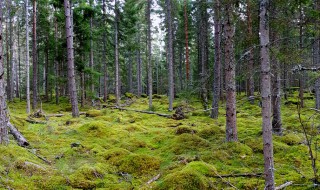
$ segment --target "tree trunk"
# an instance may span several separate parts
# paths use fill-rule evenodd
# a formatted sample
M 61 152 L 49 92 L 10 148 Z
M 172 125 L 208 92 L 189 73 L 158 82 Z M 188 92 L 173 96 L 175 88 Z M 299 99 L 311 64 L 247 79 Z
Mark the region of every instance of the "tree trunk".
M 174 78 L 173 67 L 173 35 L 172 30 L 173 32 L 172 25 L 172 19 L 171 6 L 171 2 L 170 0 L 166 0 L 167 12 L 166 17 L 167 15 L 167 24 L 168 29 L 167 33 L 168 37 L 168 47 L 167 51 L 168 63 L 168 67 L 169 72 L 168 77 L 169 86 L 168 84 L 169 90 L 169 111 L 172 111 L 173 109 L 174 90 L 174 83 L 173 76 Z
M 58 82 L 59 74 L 59 63 L 57 59 L 58 53 L 58 45 L 57 47 L 58 41 L 58 24 L 56 16 L 55 19 L 55 24 L 54 22 L 55 26 L 55 51 L 54 62 L 55 66 L 54 64 L 55 70 L 55 101 L 58 106 L 59 103 L 59 80 Z
M 8 9 L 9 23 L 9 33 L 10 31 L 9 39 L 10 45 L 9 43 L 10 55 L 10 70 L 11 75 L 10 80 L 10 98 L 12 98 L 8 101 L 12 101 L 14 97 L 14 83 L 15 79 L 14 75 L 15 71 L 15 66 L 13 58 L 13 52 L 14 54 L 13 47 L 13 21 L 11 13 L 12 5 L 12 1 L 10 0 L 9 3 Z
M 115 10 L 114 8 L 115 14 L 115 86 L 116 104 L 119 105 L 120 103 L 120 85 L 119 68 L 119 52 L 118 45 L 119 47 L 118 40 L 118 31 L 119 13 L 118 0 L 115 0 Z
M 317 67 L 318 66 L 320 65 L 320 38 L 319 40 L 320 35 L 318 32 L 316 36 L 315 35 L 315 40 L 313 46 L 314 47 L 313 50 L 314 63 Z M 320 78 L 317 78 L 315 82 L 315 101 L 316 109 L 320 109 Z M 320 20 L 316 21 L 314 25 L 315 31 L 319 31 L 320 27 Z M 320 11 L 320 2 L 317 0 L 314 1 L 316 11 Z
M 153 88 L 152 71 L 152 61 L 151 63 L 152 58 L 151 55 L 152 57 L 151 35 L 151 20 L 150 16 L 152 0 L 148 0 L 147 3 L 146 13 L 147 21 L 147 36 L 148 54 L 148 88 L 149 104 L 149 108 L 151 111 L 152 107 L 152 96 Z
M 269 30 L 267 14 L 267 7 L 270 1 L 266 0 L 260 0 L 260 22 L 259 26 L 260 38 L 260 44 L 261 50 L 260 48 L 261 66 L 261 87 L 262 109 L 262 119 L 263 141 L 264 162 L 265 184 L 265 190 L 272 190 L 275 188 L 274 179 L 274 173 L 273 150 L 272 135 L 271 112 L 271 106 L 270 75 L 270 70 L 269 45 Z
M 142 93 L 142 71 L 141 54 L 140 48 L 139 45 L 140 47 L 140 42 L 141 38 L 139 30 L 140 30 L 140 24 L 138 24 L 137 29 L 138 27 L 137 40 L 138 48 L 136 54 L 137 52 L 137 93 L 138 97 L 140 97 Z
M 303 25 L 302 27 L 303 19 L 303 12 L 301 2 L 300 0 L 300 12 L 299 33 L 299 47 L 301 55 L 301 61 L 302 59 L 303 43 L 302 39 L 303 31 Z M 304 106 L 304 73 L 303 71 L 300 75 L 299 82 L 299 93 L 300 105 L 302 109 Z
M 7 124 L 9 120 L 8 115 L 6 101 L 5 89 L 4 82 L 4 72 L 3 55 L 3 51 L 2 47 L 3 47 L 2 27 L 2 19 L 3 21 L 2 13 L 3 9 L 1 8 L 0 11 L 0 144 L 7 144 L 9 141 L 8 135 Z M 4 0 L 0 0 L 0 7 L 3 7 L 2 6 L 2 1 Z
M 22 100 L 20 89 L 20 85 L 21 71 L 21 57 L 20 40 L 20 17 L 18 17 L 17 27 L 18 27 L 17 35 L 18 37 L 18 42 L 17 46 L 18 50 L 18 66 L 16 70 L 18 72 L 16 76 L 16 95 L 20 100 L 21 102 Z
M 247 21 L 248 33 L 249 49 L 250 47 L 249 53 L 249 59 L 247 69 L 247 75 L 248 97 L 253 96 L 254 96 L 254 59 L 253 48 L 251 48 L 252 45 L 253 47 L 253 37 L 252 24 L 251 5 L 251 0 L 247 0 Z M 251 104 L 254 104 L 254 99 L 250 100 Z
M 66 16 L 65 24 L 66 28 L 67 46 L 68 56 L 67 54 L 68 62 L 68 84 L 69 92 L 72 108 L 72 116 L 75 117 L 79 117 L 78 103 L 77 99 L 77 95 L 75 79 L 74 63 L 74 59 L 73 40 L 73 35 L 71 21 L 70 11 L 71 9 L 69 0 L 64 0 L 65 18 Z
M 214 64 L 214 72 L 213 91 L 213 100 L 212 105 L 211 118 L 218 118 L 220 94 L 221 77 L 220 73 L 221 67 L 221 45 L 220 47 L 221 39 L 220 34 L 221 30 L 220 13 L 220 5 L 219 1 L 216 1 L 214 7 L 214 32 L 215 30 L 214 37 L 214 45 L 215 49 Z
M 25 3 L 26 14 L 25 18 L 26 26 L 26 94 L 27 104 L 26 111 L 28 115 L 30 112 L 30 80 L 30 76 L 29 72 L 30 68 L 29 55 L 29 27 L 28 10 L 28 0 L 26 0 Z
M 189 0 L 184 0 L 184 14 L 185 30 L 185 52 L 186 50 L 185 54 L 186 58 L 185 56 L 186 61 L 185 59 L 186 65 L 186 71 L 187 87 L 189 83 L 189 74 L 190 76 L 189 72 L 190 68 L 189 61 L 189 49 L 188 45 L 189 47 L 188 40 L 189 42 L 188 35 L 188 20 L 187 5 L 187 1 Z
M 45 80 L 45 97 L 46 101 L 49 101 L 49 76 L 48 78 L 49 72 L 49 49 L 48 45 L 45 49 L 45 78 L 44 76 Z M 49 37 L 48 35 L 46 40 L 47 44 L 49 44 Z M 48 34 L 49 36 L 49 31 Z
M 6 51 L 7 67 L 7 84 L 6 88 L 7 92 L 7 97 L 8 101 L 12 101 L 11 86 L 11 77 L 10 60 L 10 52 L 9 48 L 10 40 L 8 29 L 9 28 L 8 26 L 8 22 L 6 22 Z
M 234 43 L 234 27 L 232 21 L 232 17 L 233 11 L 232 9 L 233 5 L 227 4 L 225 5 L 226 13 L 226 20 L 224 25 L 225 39 L 225 78 L 226 100 L 226 139 L 228 142 L 233 141 L 238 141 L 237 131 L 236 108 L 236 96 L 235 73 L 235 66 L 234 47 L 233 49 Z
M 104 28 L 103 33 L 103 55 L 102 60 L 103 58 L 104 74 L 103 87 L 104 91 L 103 95 L 104 99 L 104 102 L 106 102 L 108 97 L 108 80 L 107 63 L 107 59 L 106 55 L 107 51 L 107 43 L 106 28 Z M 103 20 L 105 26 L 106 24 L 106 3 L 105 1 L 107 0 L 103 0 Z
M 90 59 L 89 66 L 92 72 L 94 69 L 94 64 L 93 55 L 94 57 L 93 52 L 93 37 L 92 33 L 93 27 L 93 17 L 90 17 Z M 91 91 L 92 95 L 96 96 L 95 95 L 95 93 L 94 80 L 92 73 L 90 78 L 91 80 Z
M 36 29 L 37 17 L 36 12 L 37 14 L 37 5 L 36 0 L 33 0 L 33 85 L 33 96 L 32 109 L 35 110 L 37 106 L 37 74 L 38 70 L 37 61 L 37 33 Z
M 129 52 L 128 59 L 128 63 L 129 61 L 128 66 L 128 87 L 129 85 L 128 91 L 131 93 L 133 93 L 133 75 L 132 77 L 133 73 L 132 68 L 133 67 L 132 60 L 132 52 Z

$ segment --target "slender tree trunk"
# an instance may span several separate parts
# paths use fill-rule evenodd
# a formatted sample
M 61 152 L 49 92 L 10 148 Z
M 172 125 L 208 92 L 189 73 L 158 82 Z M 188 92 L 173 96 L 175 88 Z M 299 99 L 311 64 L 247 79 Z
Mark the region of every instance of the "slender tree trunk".
M 3 51 L 2 47 L 3 47 L 2 27 L 3 14 L 2 13 L 3 9 L 1 8 L 0 11 L 0 144 L 5 144 L 9 143 L 8 132 L 7 128 L 7 124 L 9 120 L 8 115 L 6 101 L 5 89 L 4 82 L 4 72 L 3 55 Z M 0 0 L 0 7 L 3 7 L 2 6 L 2 1 L 4 0 Z
M 171 6 L 171 2 L 170 0 L 166 0 L 167 15 L 168 35 L 168 47 L 167 51 L 168 63 L 168 68 L 169 72 L 168 76 L 169 86 L 169 111 L 172 111 L 173 109 L 174 91 L 174 81 L 173 76 L 174 78 L 173 67 L 173 35 L 172 30 L 173 32 L 172 25 L 172 19 Z
M 270 70 L 269 45 L 269 30 L 267 12 L 267 8 L 269 4 L 269 0 L 260 0 L 260 22 L 259 26 L 260 40 L 260 44 L 261 50 L 260 48 L 261 66 L 261 87 L 262 109 L 262 119 L 263 141 L 264 163 L 265 185 L 265 190 L 271 190 L 275 189 L 274 180 L 274 172 L 273 151 L 272 134 L 271 111 L 271 93 L 270 88 L 271 84 L 270 79 Z
M 119 105 L 120 103 L 120 85 L 119 68 L 119 52 L 118 47 L 119 49 L 118 40 L 118 31 L 119 13 L 118 0 L 115 0 L 115 86 L 116 104 Z
M 249 53 L 249 60 L 247 70 L 247 75 L 248 93 L 248 97 L 253 96 L 254 96 L 254 76 L 253 78 L 254 72 L 254 59 L 253 48 L 249 47 L 250 48 Z M 252 46 L 253 44 L 253 35 L 252 24 L 251 5 L 251 0 L 247 0 L 247 20 L 248 32 L 248 36 L 249 46 Z M 252 99 L 250 104 L 254 104 L 254 99 Z
M 25 18 L 26 26 L 26 94 L 27 104 L 26 111 L 28 115 L 30 112 L 30 80 L 30 76 L 29 72 L 30 68 L 29 55 L 29 27 L 28 10 L 28 4 L 29 6 L 28 0 L 26 0 L 25 3 L 26 14 Z
M 78 103 L 77 98 L 76 84 L 75 80 L 74 61 L 73 42 L 73 35 L 71 23 L 71 15 L 70 17 L 71 9 L 69 1 L 70 0 L 64 0 L 65 17 L 66 17 L 65 23 L 66 29 L 67 45 L 67 49 L 68 53 L 67 58 L 68 56 L 68 81 L 70 97 L 72 108 L 72 116 L 75 117 L 79 117 Z
M 45 78 L 44 76 L 45 80 L 45 97 L 46 101 L 49 101 L 49 77 L 48 79 L 49 71 L 49 47 L 46 47 L 45 50 Z M 49 36 L 47 36 L 47 40 L 46 38 L 47 44 L 49 44 Z M 48 34 L 49 35 L 49 31 Z
M 236 96 L 235 73 L 235 66 L 234 47 L 233 49 L 234 43 L 234 27 L 232 21 L 232 16 L 233 12 L 232 7 L 234 6 L 227 3 L 225 7 L 226 11 L 226 20 L 224 25 L 225 39 L 225 73 L 226 79 L 225 77 L 226 100 L 226 139 L 229 143 L 229 141 L 238 141 L 237 130 L 236 107 Z
M 317 67 L 318 66 L 320 65 L 320 41 L 319 37 L 320 37 L 319 31 L 316 36 L 315 35 L 315 40 L 313 46 L 314 47 L 313 50 L 314 63 Z M 316 79 L 315 84 L 315 104 L 316 109 L 320 109 L 320 77 Z M 315 9 L 316 11 L 320 11 L 320 3 L 318 0 L 314 0 Z M 315 29 L 313 30 L 318 31 L 320 30 L 320 20 L 316 21 L 314 25 L 315 25 Z
M 189 49 L 188 45 L 189 47 L 188 31 L 188 20 L 187 5 L 187 1 L 189 0 L 184 0 L 184 13 L 185 29 L 185 52 L 186 50 L 185 54 L 186 58 L 185 56 L 186 62 L 185 60 L 186 64 L 186 71 L 187 87 L 189 82 L 189 77 L 190 73 L 189 72 L 190 68 L 189 59 Z
M 37 76 L 38 71 L 37 60 L 37 33 L 36 29 L 37 15 L 36 16 L 37 10 L 37 5 L 36 0 L 33 0 L 33 85 L 33 96 L 32 109 L 35 110 L 37 106 Z
M 10 31 L 9 39 L 10 59 L 10 71 L 11 75 L 10 82 L 10 95 L 11 99 L 8 101 L 12 101 L 14 97 L 14 84 L 15 76 L 14 78 L 15 68 L 15 64 L 13 58 L 13 38 L 13 21 L 11 13 L 12 5 L 12 1 L 10 0 L 9 3 L 9 8 L 8 6 L 9 12 L 9 33 Z
M 183 49 L 183 47 L 181 44 L 179 47 L 179 67 L 178 69 L 179 75 L 180 91 L 184 90 L 183 89 L 183 76 L 182 72 L 183 56 L 183 51 L 182 53 Z
M 302 59 L 303 43 L 302 39 L 303 31 L 303 25 L 302 27 L 303 19 L 303 11 L 301 6 L 301 0 L 300 2 L 300 14 L 299 31 L 299 48 L 301 52 L 301 57 Z M 303 71 L 300 75 L 299 82 L 299 93 L 300 105 L 302 109 L 304 106 L 304 74 Z
M 152 61 L 152 57 L 151 36 L 151 20 L 150 16 L 152 0 L 148 0 L 147 5 L 146 15 L 147 19 L 147 36 L 148 54 L 148 87 L 149 105 L 149 109 L 152 109 L 152 96 L 153 88 L 152 71 L 152 64 L 151 59 Z
M 103 58 L 104 74 L 103 87 L 104 91 L 103 92 L 104 102 L 106 102 L 108 98 L 108 80 L 107 63 L 107 59 L 106 55 L 107 51 L 107 39 L 106 28 L 104 28 L 103 33 L 103 55 L 102 60 Z M 106 24 L 106 0 L 103 0 L 103 22 L 105 26 Z
M 93 55 L 94 57 L 93 52 L 93 37 L 92 33 L 93 27 L 93 17 L 91 17 L 90 20 L 90 61 L 89 66 L 92 71 L 94 70 L 94 64 Z M 93 83 L 94 79 L 92 75 L 91 74 L 90 80 L 91 78 L 91 91 L 93 95 L 95 94 L 95 90 L 94 81 Z
M 55 24 L 54 22 L 55 26 L 55 51 L 54 62 L 55 66 L 54 64 L 55 70 L 55 101 L 58 106 L 59 103 L 59 80 L 58 82 L 59 74 L 59 63 L 57 59 L 58 53 L 58 24 L 56 16 L 55 18 Z
M 129 61 L 128 66 L 128 87 L 129 85 L 128 91 L 131 93 L 133 93 L 133 73 L 132 69 L 133 71 L 132 66 L 133 68 L 132 59 L 132 52 L 129 52 L 128 59 L 128 63 Z
M 17 27 L 18 27 L 17 35 L 18 37 L 18 65 L 17 72 L 18 72 L 16 76 L 16 95 L 20 100 L 21 102 L 22 100 L 20 89 L 20 85 L 21 69 L 21 57 L 20 40 L 20 17 L 18 17 Z
M 6 44 L 6 51 L 7 67 L 7 88 L 6 86 L 7 93 L 7 97 L 8 101 L 12 101 L 11 86 L 11 77 L 10 60 L 10 52 L 9 48 L 10 40 L 8 29 L 9 28 L 8 23 L 7 21 L 6 23 L 6 39 L 7 37 Z
M 138 49 L 137 52 L 137 93 L 138 97 L 140 97 L 142 93 L 142 70 L 141 55 L 141 51 L 139 46 L 140 44 L 141 37 L 139 32 L 138 30 L 137 38 Z M 139 23 L 137 29 L 140 30 L 140 24 Z
M 211 118 L 218 118 L 218 117 L 220 95 L 221 88 L 220 90 L 221 81 L 220 77 L 221 63 L 221 45 L 220 47 L 221 39 L 220 34 L 221 30 L 220 13 L 220 3 L 219 1 L 215 1 L 214 10 L 214 27 L 215 31 L 214 36 L 214 45 L 215 49 L 214 64 L 214 72 L 213 91 L 213 100 L 212 105 Z
M 81 106 L 83 109 L 85 102 L 85 76 L 84 71 L 81 71 L 80 75 L 81 85 Z M 82 59 L 84 59 L 83 56 Z

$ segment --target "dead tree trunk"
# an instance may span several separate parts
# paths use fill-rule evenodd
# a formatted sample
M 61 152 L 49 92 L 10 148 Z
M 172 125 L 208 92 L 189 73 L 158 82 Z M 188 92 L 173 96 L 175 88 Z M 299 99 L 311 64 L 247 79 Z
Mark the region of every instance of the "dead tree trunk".
M 37 7 L 36 0 L 33 0 L 33 53 L 32 51 L 33 61 L 33 96 L 32 109 L 35 110 L 37 106 L 37 75 L 38 71 L 37 60 L 37 33 L 36 29 L 37 17 Z

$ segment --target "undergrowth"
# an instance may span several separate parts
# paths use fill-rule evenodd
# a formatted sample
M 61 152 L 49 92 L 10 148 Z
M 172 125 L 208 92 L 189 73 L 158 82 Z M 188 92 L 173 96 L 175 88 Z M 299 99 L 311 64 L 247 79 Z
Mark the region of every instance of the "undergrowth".
M 64 117 L 51 117 L 46 124 L 31 124 L 26 122 L 25 103 L 15 100 L 9 104 L 11 122 L 16 126 L 29 141 L 31 145 L 28 149 L 19 147 L 12 138 L 8 146 L 0 146 L 1 155 L 0 160 L 0 188 L 9 189 L 144 189 L 233 189 L 232 184 L 239 189 L 264 189 L 264 177 L 229 177 L 225 179 L 218 176 L 249 173 L 256 174 L 264 172 L 261 121 L 261 110 L 258 104 L 251 105 L 242 94 L 238 100 L 238 130 L 239 142 L 231 143 L 225 143 L 225 128 L 224 105 L 221 106 L 219 119 L 214 120 L 209 117 L 209 113 L 201 111 L 202 104 L 192 97 L 176 99 L 174 106 L 181 106 L 188 110 L 187 119 L 177 121 L 159 116 L 107 108 L 100 110 L 88 107 L 81 110 L 87 113 L 75 119 L 71 117 L 70 106 L 66 98 L 61 98 L 59 106 L 53 102 L 43 103 L 42 108 L 46 114 L 63 113 Z M 302 186 L 291 186 L 286 189 L 306 189 L 312 186 L 312 180 L 313 175 L 304 136 L 298 121 L 295 104 L 282 105 L 282 113 L 284 132 L 284 136 L 274 136 L 275 181 L 277 186 L 290 180 Z M 166 96 L 156 95 L 153 101 L 153 111 L 161 113 L 171 113 L 167 111 L 168 102 Z M 130 105 L 130 109 L 149 110 L 147 98 L 132 97 L 134 103 Z M 306 107 L 302 111 L 302 115 L 305 119 L 315 113 L 308 108 L 313 107 L 313 100 L 306 100 Z M 146 183 L 159 174 L 160 178 L 150 184 Z M 39 155 L 52 163 L 46 163 L 34 155 Z

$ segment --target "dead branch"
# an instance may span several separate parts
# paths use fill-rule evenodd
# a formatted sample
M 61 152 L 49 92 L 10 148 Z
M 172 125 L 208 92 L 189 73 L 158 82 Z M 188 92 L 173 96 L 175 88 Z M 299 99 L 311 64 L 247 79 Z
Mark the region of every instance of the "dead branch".
M 147 182 L 146 184 L 149 185 L 160 178 L 161 176 L 160 172 L 159 174 L 154 177 Z
M 159 113 L 150 111 L 138 110 L 125 108 L 116 106 L 114 107 L 113 108 L 113 109 L 117 109 L 121 110 L 130 111 L 149 114 L 154 114 L 159 116 L 168 118 L 172 118 L 172 116 L 168 114 Z
M 303 66 L 299 64 L 300 65 L 296 65 L 292 70 L 293 72 L 308 71 L 314 71 L 312 72 L 320 71 L 320 67 L 312 67 L 308 68 Z
M 280 190 L 285 188 L 293 184 L 292 180 L 291 182 L 290 180 L 289 182 L 287 182 L 275 188 L 275 190 Z
M 65 115 L 63 114 L 48 114 L 50 115 L 46 115 L 46 117 L 63 117 Z
M 25 147 L 29 145 L 29 143 L 17 129 L 9 122 L 8 122 L 7 126 L 9 129 L 11 134 L 13 135 L 19 146 Z
M 47 160 L 43 157 L 37 154 L 29 149 L 27 150 L 41 160 L 50 165 L 51 165 L 51 162 Z

